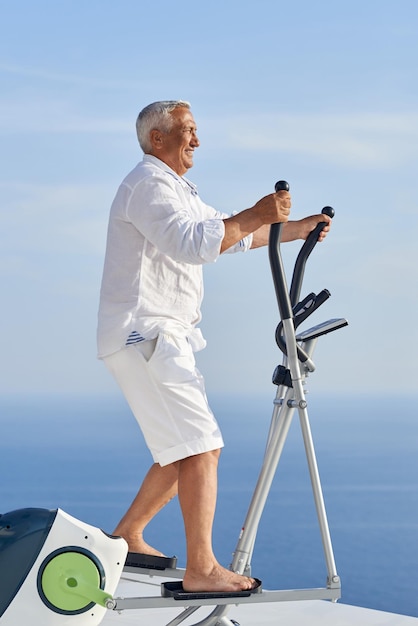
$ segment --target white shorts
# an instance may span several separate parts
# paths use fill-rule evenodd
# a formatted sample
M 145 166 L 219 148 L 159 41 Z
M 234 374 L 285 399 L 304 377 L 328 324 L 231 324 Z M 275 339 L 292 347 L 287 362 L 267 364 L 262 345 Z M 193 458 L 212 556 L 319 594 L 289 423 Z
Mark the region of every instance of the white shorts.
M 107 367 L 116 380 L 140 426 L 154 461 L 164 466 L 187 457 L 221 448 L 224 444 L 220 430 L 213 414 L 208 405 L 203 378 L 196 366 L 193 351 L 187 338 L 161 332 L 158 339 L 133 344 L 103 359 Z

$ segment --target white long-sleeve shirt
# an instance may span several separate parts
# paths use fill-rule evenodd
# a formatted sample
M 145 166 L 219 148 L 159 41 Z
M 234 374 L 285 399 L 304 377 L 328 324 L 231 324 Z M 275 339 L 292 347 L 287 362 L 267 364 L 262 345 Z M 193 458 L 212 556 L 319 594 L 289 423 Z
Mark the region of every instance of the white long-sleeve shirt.
M 224 219 L 228 216 L 203 203 L 199 197 L 195 185 L 175 172 L 156 157 L 145 155 L 143 159 L 128 175 L 119 187 L 111 208 L 98 318 L 98 358 L 117 352 L 133 338 L 138 341 L 156 338 L 161 331 L 187 333 L 198 350 L 206 344 L 196 327 L 201 318 L 200 308 L 203 296 L 202 264 L 217 261 L 224 233 Z M 228 252 L 250 249 L 252 239 L 250 235 L 228 250 Z

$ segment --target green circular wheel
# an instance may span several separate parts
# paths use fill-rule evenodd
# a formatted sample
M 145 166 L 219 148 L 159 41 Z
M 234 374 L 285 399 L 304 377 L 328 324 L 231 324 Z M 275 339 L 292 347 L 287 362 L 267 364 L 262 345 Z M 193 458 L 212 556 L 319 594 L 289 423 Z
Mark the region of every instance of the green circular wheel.
M 57 551 L 48 557 L 39 571 L 38 580 L 38 588 L 42 599 L 48 607 L 56 612 L 66 614 L 75 614 L 82 613 L 88 610 L 106 594 L 102 590 L 103 579 L 100 570 L 94 560 L 94 555 L 70 550 Z

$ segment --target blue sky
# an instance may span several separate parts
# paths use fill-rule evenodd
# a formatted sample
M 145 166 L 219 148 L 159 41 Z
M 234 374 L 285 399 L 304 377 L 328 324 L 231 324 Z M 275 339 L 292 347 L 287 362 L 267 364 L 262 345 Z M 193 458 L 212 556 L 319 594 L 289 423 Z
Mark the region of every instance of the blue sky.
M 134 126 L 138 111 L 152 100 L 182 98 L 191 101 L 201 143 L 189 176 L 198 186 L 203 200 L 228 213 L 246 208 L 273 190 L 276 179 L 290 181 L 295 219 L 332 204 L 336 212 L 332 233 L 314 252 L 307 268 L 304 293 L 328 288 L 333 295 L 312 321 L 346 316 L 351 326 L 319 341 L 311 388 L 339 392 L 414 392 L 418 373 L 417 289 L 418 145 L 418 5 L 415 0 L 385 1 L 227 1 L 221 3 L 78 0 L 56 2 L 19 0 L 2 3 L 0 51 L 0 207 L 1 215 L 0 270 L 2 286 L 0 392 L 62 391 L 75 393 L 115 391 L 114 383 L 96 357 L 95 336 L 97 307 L 109 207 L 120 181 L 141 157 Z M 270 374 L 281 359 L 274 342 L 277 314 L 266 249 L 224 258 L 205 268 L 206 290 L 202 328 L 210 345 L 198 358 L 210 392 L 272 392 Z M 289 269 L 300 244 L 288 244 L 282 252 Z

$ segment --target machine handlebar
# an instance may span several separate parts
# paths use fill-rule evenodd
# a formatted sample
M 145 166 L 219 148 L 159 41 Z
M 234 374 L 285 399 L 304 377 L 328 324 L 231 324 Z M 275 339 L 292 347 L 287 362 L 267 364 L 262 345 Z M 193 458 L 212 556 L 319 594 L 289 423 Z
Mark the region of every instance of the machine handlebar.
M 303 245 L 296 260 L 291 285 L 290 291 L 288 291 L 287 283 L 280 248 L 280 241 L 282 232 L 283 224 L 279 223 L 272 224 L 270 229 L 269 244 L 269 258 L 273 281 L 280 313 L 281 320 L 293 319 L 294 315 L 293 309 L 298 303 L 303 280 L 306 261 L 317 243 L 319 235 L 322 230 L 327 224 L 327 222 L 320 222 L 309 235 Z M 289 184 L 285 181 L 278 181 L 275 186 L 275 191 L 277 192 L 282 190 L 289 191 Z M 332 218 L 335 213 L 332 207 L 327 206 L 322 209 L 322 213 Z M 300 359 L 304 362 L 305 356 L 302 350 L 298 350 Z M 278 342 L 279 347 L 283 350 L 283 341 Z

